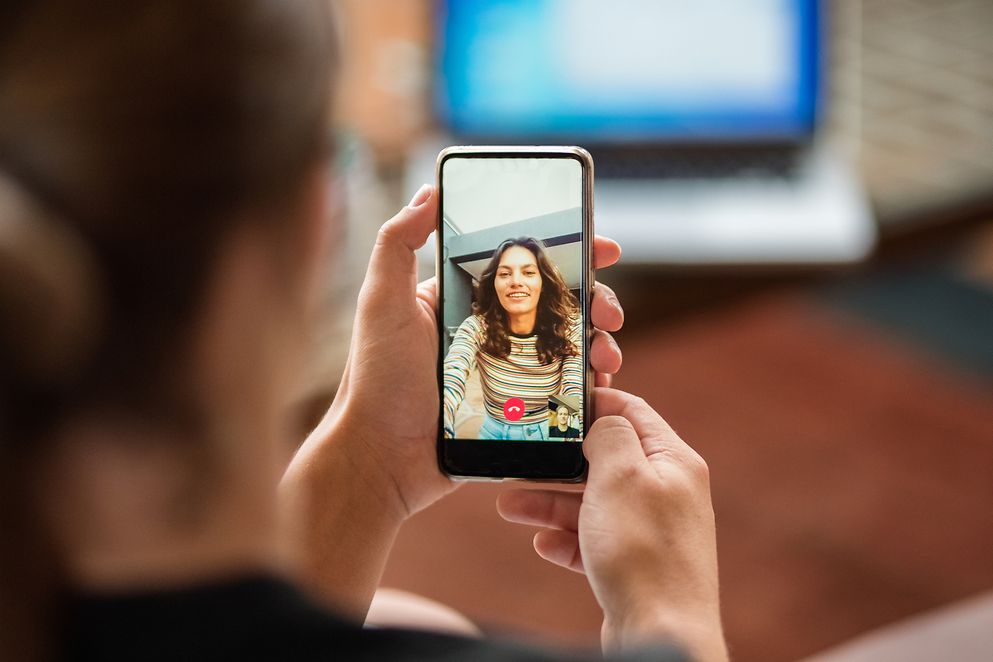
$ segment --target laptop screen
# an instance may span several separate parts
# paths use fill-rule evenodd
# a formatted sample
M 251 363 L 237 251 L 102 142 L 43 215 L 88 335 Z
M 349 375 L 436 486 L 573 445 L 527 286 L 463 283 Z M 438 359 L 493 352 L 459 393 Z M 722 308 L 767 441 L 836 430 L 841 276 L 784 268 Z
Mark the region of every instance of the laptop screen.
M 661 142 L 670 140 L 771 139 L 803 138 L 813 132 L 817 102 L 819 33 L 817 0 L 467 0 L 449 0 L 440 6 L 436 101 L 440 118 L 455 134 L 509 139 L 570 137 L 590 142 Z

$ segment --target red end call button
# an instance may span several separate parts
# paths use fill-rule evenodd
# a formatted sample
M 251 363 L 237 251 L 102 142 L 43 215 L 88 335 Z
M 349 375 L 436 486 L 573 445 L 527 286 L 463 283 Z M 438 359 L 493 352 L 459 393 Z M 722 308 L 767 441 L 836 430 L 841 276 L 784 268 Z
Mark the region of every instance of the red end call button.
M 503 408 L 505 418 L 509 421 L 518 421 L 523 417 L 525 410 L 525 403 L 521 398 L 513 397 L 505 401 Z

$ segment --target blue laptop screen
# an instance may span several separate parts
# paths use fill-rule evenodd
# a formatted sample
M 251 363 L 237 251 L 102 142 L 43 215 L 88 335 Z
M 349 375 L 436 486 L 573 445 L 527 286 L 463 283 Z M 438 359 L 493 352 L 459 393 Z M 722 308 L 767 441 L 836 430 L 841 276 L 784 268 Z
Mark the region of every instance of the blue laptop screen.
M 817 102 L 819 33 L 817 0 L 450 0 L 440 8 L 436 104 L 442 120 L 457 134 L 493 137 L 573 137 L 591 141 L 634 141 L 739 138 L 795 138 L 813 131 Z

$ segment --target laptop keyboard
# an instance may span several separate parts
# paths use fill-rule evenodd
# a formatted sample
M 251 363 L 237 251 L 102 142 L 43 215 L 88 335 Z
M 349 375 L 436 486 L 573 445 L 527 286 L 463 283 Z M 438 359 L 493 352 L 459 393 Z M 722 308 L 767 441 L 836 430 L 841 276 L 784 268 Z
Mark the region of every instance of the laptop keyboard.
M 798 148 L 779 147 L 775 148 L 661 148 L 605 148 L 593 151 L 597 177 L 621 179 L 668 179 L 777 178 L 788 179 L 796 174 L 800 152 Z

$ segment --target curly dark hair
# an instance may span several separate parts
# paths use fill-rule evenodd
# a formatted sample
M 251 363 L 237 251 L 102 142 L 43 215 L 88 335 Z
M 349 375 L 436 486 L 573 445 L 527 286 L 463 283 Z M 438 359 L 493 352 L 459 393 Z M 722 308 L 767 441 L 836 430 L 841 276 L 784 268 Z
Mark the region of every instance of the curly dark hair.
M 485 337 L 481 348 L 489 354 L 503 359 L 509 355 L 511 347 L 508 335 L 508 321 L 507 314 L 497 297 L 495 287 L 496 274 L 503 253 L 511 247 L 519 246 L 528 250 L 535 256 L 542 281 L 534 332 L 537 336 L 536 345 L 539 360 L 546 365 L 562 358 L 579 355 L 579 350 L 569 337 L 571 322 L 579 312 L 579 303 L 568 287 L 556 265 L 547 256 L 544 243 L 536 238 L 526 236 L 506 240 L 497 247 L 490 262 L 484 270 L 476 287 L 473 311 L 485 319 Z

